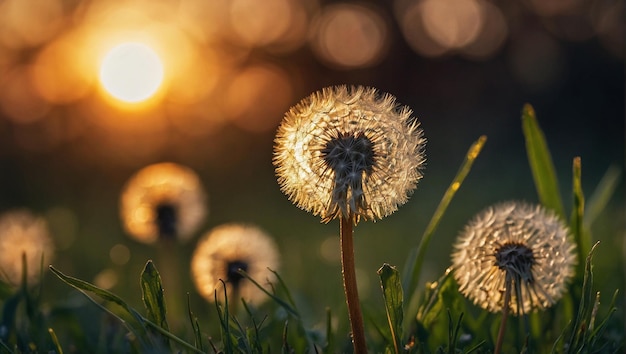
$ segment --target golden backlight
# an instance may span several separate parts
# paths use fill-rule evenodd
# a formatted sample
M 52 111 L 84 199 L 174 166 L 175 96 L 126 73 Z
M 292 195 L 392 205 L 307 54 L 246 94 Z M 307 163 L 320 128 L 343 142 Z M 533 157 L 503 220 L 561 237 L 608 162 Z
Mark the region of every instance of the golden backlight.
M 109 51 L 104 58 L 100 66 L 99 78 L 102 86 L 108 94 L 121 101 L 129 103 L 138 103 L 146 100 L 150 98 L 157 92 L 163 81 L 164 73 L 163 65 L 161 60 L 154 50 L 144 44 L 136 42 L 126 42 L 116 46 Z

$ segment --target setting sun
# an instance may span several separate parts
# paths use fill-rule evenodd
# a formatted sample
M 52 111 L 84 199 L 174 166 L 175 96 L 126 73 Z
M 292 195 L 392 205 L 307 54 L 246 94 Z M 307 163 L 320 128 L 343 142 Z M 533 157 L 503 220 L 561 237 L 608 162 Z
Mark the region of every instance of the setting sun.
M 136 42 L 128 42 L 116 46 L 108 52 L 101 63 L 99 75 L 100 82 L 107 93 L 119 100 L 130 103 L 137 103 L 148 99 L 156 93 L 162 83 L 164 75 L 163 65 L 161 60 L 154 50 L 144 44 Z

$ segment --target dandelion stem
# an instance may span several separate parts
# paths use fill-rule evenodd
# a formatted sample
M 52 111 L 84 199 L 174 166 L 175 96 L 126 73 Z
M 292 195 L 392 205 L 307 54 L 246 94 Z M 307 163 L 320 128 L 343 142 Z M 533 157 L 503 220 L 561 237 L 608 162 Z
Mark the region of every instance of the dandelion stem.
M 355 353 L 367 353 L 362 315 L 360 307 L 355 270 L 353 234 L 353 222 L 351 217 L 347 217 L 340 216 L 340 233 L 342 268 L 343 279 L 344 287 L 351 326 L 353 347 Z
M 506 271 L 504 301 L 502 313 L 502 317 L 499 330 L 495 349 L 493 354 L 500 354 L 502 346 L 508 317 L 510 308 L 511 293 L 512 289 L 513 277 Z
M 230 295 L 230 299 L 229 304 L 228 302 L 230 312 L 236 315 L 239 309 L 239 305 L 242 301 L 241 297 L 241 293 L 239 284 L 231 284 L 231 289 L 232 291 Z M 224 286 L 226 287 L 226 283 Z M 227 296 L 229 295 L 224 295 Z

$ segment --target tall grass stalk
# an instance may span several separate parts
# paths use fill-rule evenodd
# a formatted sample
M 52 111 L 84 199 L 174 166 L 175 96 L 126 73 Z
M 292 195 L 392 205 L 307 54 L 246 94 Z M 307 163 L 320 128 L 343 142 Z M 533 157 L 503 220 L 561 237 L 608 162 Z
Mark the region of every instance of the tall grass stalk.
M 434 233 L 450 203 L 466 177 L 469 173 L 474 162 L 480 153 L 488 138 L 484 135 L 471 145 L 459 170 L 446 191 L 425 230 L 423 235 L 417 248 L 416 255 L 410 258 L 406 264 L 404 273 L 406 274 L 403 281 L 403 287 L 405 290 L 405 298 L 409 300 L 409 309 L 412 310 L 415 304 L 414 297 L 417 293 L 416 290 L 419 283 L 419 278 L 428 246 Z M 410 320 L 411 316 L 404 317 Z M 416 311 L 410 311 L 411 315 Z

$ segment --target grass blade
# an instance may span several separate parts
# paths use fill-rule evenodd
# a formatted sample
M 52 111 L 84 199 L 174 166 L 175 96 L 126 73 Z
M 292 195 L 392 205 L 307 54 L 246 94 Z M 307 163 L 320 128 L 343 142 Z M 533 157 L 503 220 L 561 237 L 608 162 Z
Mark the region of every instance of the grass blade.
M 446 191 L 436 210 L 427 226 L 418 246 L 416 256 L 410 258 L 405 270 L 405 277 L 403 281 L 403 286 L 408 295 L 414 293 L 419 282 L 419 278 L 427 247 L 448 206 L 464 180 L 468 174 L 474 162 L 485 144 L 487 137 L 483 135 L 470 147 L 460 168 L 452 182 Z
M 403 302 L 403 291 L 399 273 L 396 268 L 385 263 L 377 272 L 380 278 L 383 294 L 389 327 L 390 328 L 394 350 L 396 354 L 400 353 L 402 348 Z
M 461 313 L 458 320 L 454 326 L 453 323 L 453 319 L 449 309 L 447 310 L 449 325 L 448 331 L 449 329 L 448 346 L 448 354 L 453 354 L 457 353 L 457 348 L 456 348 L 458 337 L 459 332 L 461 328 L 462 320 L 464 315 L 465 314 Z
M 583 222 L 584 216 L 585 200 L 582 188 L 581 179 L 581 160 L 579 156 L 573 159 L 573 165 L 572 169 L 573 173 L 573 206 L 570 221 L 570 228 L 573 234 L 578 250 L 578 264 L 581 270 L 576 273 L 583 274 L 585 263 L 585 258 L 589 253 L 591 246 L 591 241 L 590 234 L 585 230 Z
M 332 329 L 332 317 L 331 310 L 330 308 L 326 308 L 326 345 L 323 349 L 323 353 L 327 354 L 334 353 L 335 351 L 335 340 L 334 333 Z
M 194 333 L 195 345 L 195 347 L 203 351 L 202 338 L 201 332 L 197 317 L 194 315 L 191 309 L 190 300 L 190 295 L 191 294 L 187 293 L 187 306 L 189 319 Z
M 525 104 L 522 113 L 522 124 L 526 145 L 527 155 L 540 202 L 545 206 L 553 210 L 565 221 L 565 215 L 554 165 L 547 144 L 544 134 L 538 124 L 533 107 L 529 104 Z
M 618 167 L 612 165 L 606 172 L 591 195 L 586 206 L 586 209 L 584 217 L 584 225 L 590 228 L 591 226 L 604 209 L 613 195 L 620 180 L 621 173 Z
M 609 306 L 609 310 L 607 314 L 600 324 L 595 328 L 591 334 L 591 338 L 590 342 L 593 347 L 600 339 L 602 334 L 606 328 L 607 325 L 613 314 L 617 311 L 616 302 L 619 292 L 617 289 L 614 293 L 612 300 Z
M 287 339 L 288 335 L 288 320 L 286 320 L 285 323 L 283 331 L 281 352 L 284 354 L 290 354 L 293 352 L 292 349 L 289 344 Z
M 273 300 L 286 310 L 288 312 L 293 315 L 296 319 L 300 320 L 300 315 L 290 304 L 271 293 L 264 287 L 252 278 L 243 270 L 239 270 L 239 273 L 254 284 L 258 288 L 266 294 Z M 289 295 L 289 300 L 292 301 L 292 300 Z
M 4 352 L 9 353 L 17 352 L 17 349 L 14 351 L 10 348 L 1 340 L 0 341 L 0 348 L 4 350 Z
M 257 324 L 252 311 L 243 298 L 242 303 L 246 312 L 249 317 L 252 324 L 252 329 L 248 329 L 246 332 L 246 336 L 248 341 L 251 345 L 253 349 L 251 351 L 255 353 L 262 353 L 261 335 L 260 334 L 261 327 L 265 319 L 264 319 L 259 323 Z
M 145 328 L 141 324 L 143 321 L 142 317 L 124 301 L 116 295 L 87 282 L 64 274 L 56 269 L 52 266 L 49 266 L 51 272 L 57 276 L 61 280 L 72 287 L 78 290 L 82 293 L 97 306 L 110 313 L 121 321 L 132 332 L 141 340 L 147 338 Z M 114 303 L 123 309 L 123 314 L 118 311 L 114 312 L 93 300 L 86 292 L 90 292 L 107 301 Z M 128 322 L 129 319 L 133 320 L 133 323 Z
M 57 337 L 56 334 L 52 328 L 48 328 L 48 331 L 55 346 L 56 350 L 58 354 L 62 354 L 64 353 Z
M 141 342 L 145 348 L 156 347 L 147 333 L 147 328 L 152 329 L 176 343 L 192 352 L 201 353 L 198 349 L 151 321 L 142 316 L 118 296 L 108 291 L 87 282 L 64 274 L 50 265 L 51 272 L 64 282 L 82 293 L 93 303 L 100 308 L 114 316 L 124 324 Z M 105 300 L 113 303 L 121 307 L 123 311 L 113 311 L 96 302 L 87 292 L 92 293 Z
M 227 290 L 226 289 L 226 285 L 224 281 L 220 279 L 220 280 L 224 294 L 224 304 L 223 309 L 218 300 L 217 293 L 218 290 L 215 290 L 215 296 L 214 301 L 220 322 L 220 326 L 222 334 L 222 341 L 225 347 L 223 351 L 227 354 L 235 353 L 235 349 L 237 346 L 236 340 L 232 334 L 231 330 L 230 319 L 230 313 L 229 308 L 230 308 Z
M 143 319 L 143 323 L 148 327 L 152 329 L 171 340 L 173 342 L 190 351 L 194 353 L 205 353 L 184 340 L 178 337 L 172 333 L 162 328 L 156 324 L 144 318 Z
M 282 278 L 279 274 L 279 273 L 274 270 L 268 268 L 268 270 L 272 272 L 276 278 L 278 282 L 278 285 L 280 285 L 280 289 L 284 292 L 290 305 L 295 309 L 296 309 L 296 305 L 294 300 L 289 289 L 286 284 Z
M 164 296 L 164 291 L 162 286 L 160 274 L 150 259 L 146 264 L 140 278 L 140 283 L 142 291 L 142 299 L 147 311 L 147 318 L 164 329 L 169 331 L 166 315 L 167 311 Z
M 590 306 L 593 298 L 593 273 L 592 256 L 599 242 L 597 242 L 591 249 L 586 259 L 582 290 L 582 295 L 579 304 L 578 312 L 572 327 L 572 333 L 569 342 L 568 347 L 571 350 L 580 346 L 585 344 L 584 343 L 580 343 L 582 339 L 581 337 L 586 331 L 586 319 L 587 315 L 591 310 Z

